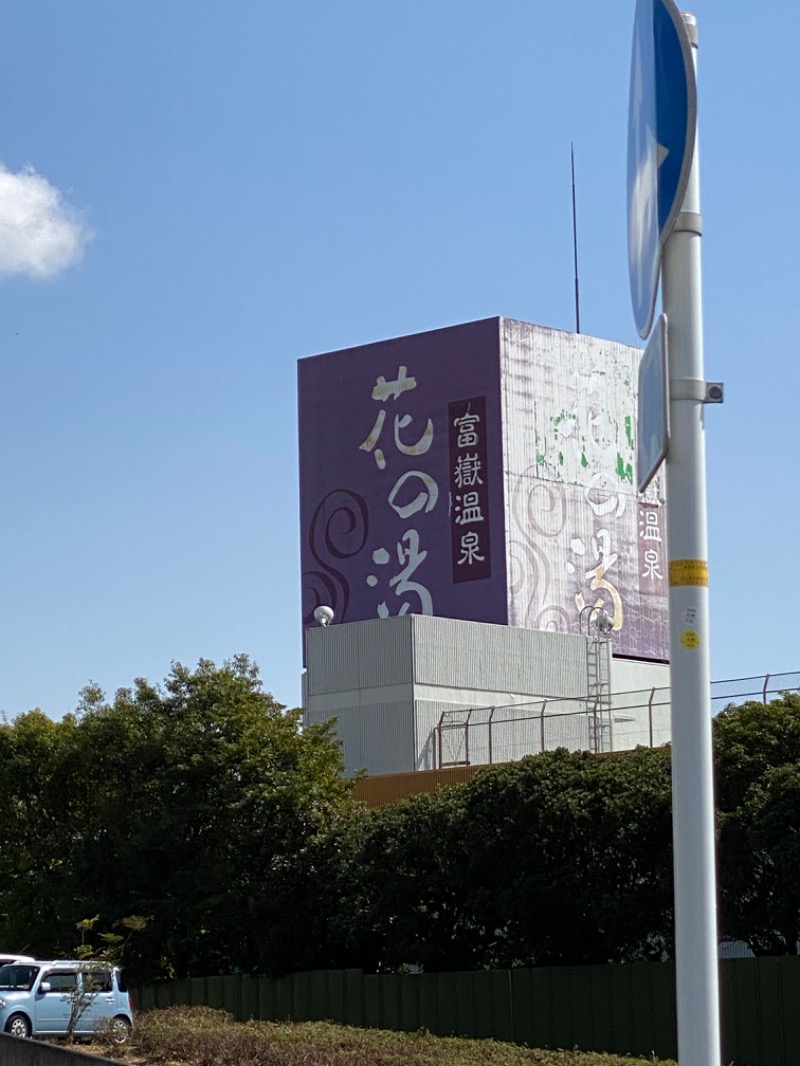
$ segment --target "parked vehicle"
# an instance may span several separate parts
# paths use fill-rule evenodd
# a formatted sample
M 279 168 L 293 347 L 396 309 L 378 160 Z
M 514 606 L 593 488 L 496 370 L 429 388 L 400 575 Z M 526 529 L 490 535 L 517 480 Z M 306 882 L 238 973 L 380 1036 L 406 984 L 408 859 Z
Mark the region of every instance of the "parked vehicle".
M 73 1036 L 92 1037 L 100 1026 L 108 1026 L 111 1039 L 118 1044 L 127 1042 L 133 1022 L 133 1006 L 120 968 L 107 963 L 72 960 L 41 961 L 31 960 L 0 966 L 0 1030 L 18 1037 L 55 1037 L 68 1035 L 73 1020 Z
M 0 966 L 18 962 L 34 962 L 33 957 L 0 951 Z

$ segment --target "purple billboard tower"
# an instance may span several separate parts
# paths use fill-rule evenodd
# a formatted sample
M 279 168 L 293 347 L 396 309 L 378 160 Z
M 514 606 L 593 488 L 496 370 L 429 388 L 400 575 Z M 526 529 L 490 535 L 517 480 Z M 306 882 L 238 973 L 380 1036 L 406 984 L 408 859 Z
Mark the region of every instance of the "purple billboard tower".
M 668 655 L 666 565 L 663 481 L 657 477 L 644 497 L 637 497 L 635 482 L 635 412 L 639 349 L 503 318 L 495 318 L 302 359 L 299 363 L 301 546 L 304 627 L 312 624 L 316 606 L 331 606 L 339 623 L 414 613 L 578 634 L 594 607 L 603 608 L 611 618 L 614 653 L 620 656 L 664 662 Z

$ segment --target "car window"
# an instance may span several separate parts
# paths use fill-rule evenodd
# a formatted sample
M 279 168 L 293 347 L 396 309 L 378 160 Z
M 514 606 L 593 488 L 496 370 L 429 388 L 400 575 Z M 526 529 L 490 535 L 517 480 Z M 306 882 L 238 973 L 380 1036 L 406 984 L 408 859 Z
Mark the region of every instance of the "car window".
M 52 971 L 45 976 L 44 980 L 48 981 L 50 985 L 50 993 L 68 993 L 74 991 L 77 986 L 77 971 Z
M 107 971 L 91 970 L 83 973 L 83 985 L 84 991 L 91 993 L 108 993 L 113 990 L 111 972 Z
M 127 993 L 127 985 L 123 974 L 121 970 L 116 970 L 117 985 L 118 989 L 121 993 Z
M 39 967 L 20 964 L 12 964 L 0 967 L 0 991 L 30 991 L 39 972 Z

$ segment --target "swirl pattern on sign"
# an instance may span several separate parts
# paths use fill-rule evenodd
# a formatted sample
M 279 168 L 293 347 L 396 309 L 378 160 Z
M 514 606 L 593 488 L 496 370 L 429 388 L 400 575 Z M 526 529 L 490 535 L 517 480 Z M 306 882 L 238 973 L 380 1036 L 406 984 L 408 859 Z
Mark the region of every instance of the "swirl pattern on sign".
M 309 525 L 307 540 L 309 551 L 319 567 L 303 572 L 304 625 L 311 625 L 314 620 L 314 609 L 323 604 L 332 608 L 338 621 L 346 621 L 350 595 L 350 582 L 338 564 L 359 554 L 366 544 L 369 528 L 369 515 L 365 499 L 353 490 L 337 489 L 328 493 L 316 507 Z

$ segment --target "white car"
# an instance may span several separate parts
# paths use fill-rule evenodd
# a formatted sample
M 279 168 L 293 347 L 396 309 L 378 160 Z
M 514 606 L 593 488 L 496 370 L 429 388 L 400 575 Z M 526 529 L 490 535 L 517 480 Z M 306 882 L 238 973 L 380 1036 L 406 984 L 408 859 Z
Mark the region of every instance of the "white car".
M 94 1036 L 99 1026 L 109 1025 L 111 1039 L 119 1044 L 127 1042 L 133 1023 L 133 1009 L 122 971 L 109 963 L 68 960 L 43 961 L 32 960 L 0 966 L 0 1030 L 18 1037 L 55 1037 L 68 1035 L 71 1018 L 75 1019 L 73 1036 Z
M 0 966 L 18 962 L 29 963 L 36 961 L 32 957 L 0 951 Z

